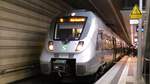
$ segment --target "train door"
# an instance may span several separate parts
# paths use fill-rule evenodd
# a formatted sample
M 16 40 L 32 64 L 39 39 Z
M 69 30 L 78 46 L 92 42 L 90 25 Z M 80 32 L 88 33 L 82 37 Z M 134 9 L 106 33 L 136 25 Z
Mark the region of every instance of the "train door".
M 96 51 L 97 53 L 96 54 L 98 58 L 101 63 L 104 63 L 104 58 L 102 50 L 103 45 L 102 38 L 103 34 L 103 30 L 98 30 L 98 32 L 96 42 Z
M 113 60 L 116 61 L 116 56 L 117 52 L 116 47 L 116 40 L 113 36 Z
M 99 51 L 102 49 L 102 32 L 103 34 L 102 30 L 98 30 L 97 38 L 96 45 L 96 50 Z

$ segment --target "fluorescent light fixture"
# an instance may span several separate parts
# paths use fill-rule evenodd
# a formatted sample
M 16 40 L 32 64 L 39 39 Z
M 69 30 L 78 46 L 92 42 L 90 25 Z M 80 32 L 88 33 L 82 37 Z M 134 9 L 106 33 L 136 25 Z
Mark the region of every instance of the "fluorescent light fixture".
M 77 14 L 75 13 L 71 13 L 71 16 L 75 16 Z

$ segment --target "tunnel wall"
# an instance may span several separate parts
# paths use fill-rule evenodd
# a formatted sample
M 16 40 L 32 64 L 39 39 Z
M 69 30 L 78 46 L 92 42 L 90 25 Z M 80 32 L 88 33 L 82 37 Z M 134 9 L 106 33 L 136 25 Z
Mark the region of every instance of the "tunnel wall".
M 70 10 L 71 7 L 62 2 L 62 0 L 0 0 L 0 50 L 0 84 L 5 83 L 11 82 L 25 78 L 32 76 L 36 74 L 41 70 L 37 69 L 39 66 L 39 58 L 47 31 L 49 27 L 51 19 L 59 14 L 64 12 L 68 10 Z

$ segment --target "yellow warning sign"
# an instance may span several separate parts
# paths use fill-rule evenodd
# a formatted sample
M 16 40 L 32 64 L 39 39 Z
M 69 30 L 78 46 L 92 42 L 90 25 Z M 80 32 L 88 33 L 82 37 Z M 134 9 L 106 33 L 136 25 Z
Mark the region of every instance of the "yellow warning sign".
M 130 14 L 130 19 L 138 19 L 142 18 L 142 14 L 140 10 L 139 9 L 138 5 L 136 4 L 133 8 Z

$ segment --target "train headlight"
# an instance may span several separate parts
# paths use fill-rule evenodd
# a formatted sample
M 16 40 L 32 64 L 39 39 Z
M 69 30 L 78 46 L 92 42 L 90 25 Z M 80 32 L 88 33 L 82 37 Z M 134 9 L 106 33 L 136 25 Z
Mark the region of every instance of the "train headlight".
M 49 41 L 48 45 L 48 49 L 51 51 L 55 50 L 54 49 L 53 42 L 51 41 Z
M 80 41 L 77 46 L 76 49 L 76 51 L 80 51 L 83 47 L 84 43 L 84 41 Z

